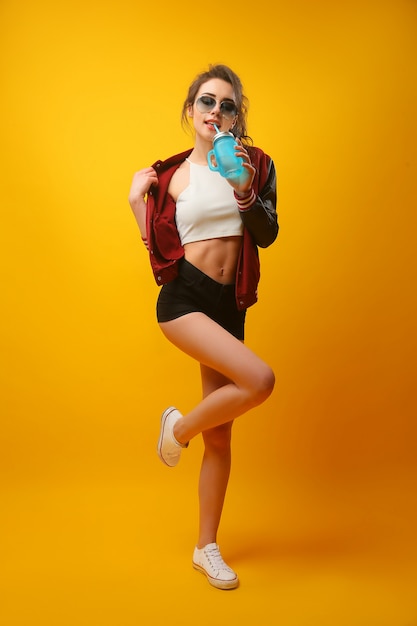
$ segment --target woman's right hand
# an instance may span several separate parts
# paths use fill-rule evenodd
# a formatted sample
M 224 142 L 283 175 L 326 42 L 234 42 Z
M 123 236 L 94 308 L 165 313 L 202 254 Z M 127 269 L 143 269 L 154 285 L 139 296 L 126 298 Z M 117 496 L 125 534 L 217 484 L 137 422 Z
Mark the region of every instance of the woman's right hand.
M 134 174 L 130 190 L 128 199 L 141 233 L 142 239 L 148 249 L 148 245 L 146 231 L 146 207 L 145 196 L 148 192 L 151 186 L 159 184 L 156 172 L 151 166 L 138 171 Z
M 155 169 L 151 167 L 147 167 L 138 171 L 134 174 L 129 194 L 129 202 L 132 208 L 139 202 L 143 201 L 151 186 L 158 184 L 158 178 Z

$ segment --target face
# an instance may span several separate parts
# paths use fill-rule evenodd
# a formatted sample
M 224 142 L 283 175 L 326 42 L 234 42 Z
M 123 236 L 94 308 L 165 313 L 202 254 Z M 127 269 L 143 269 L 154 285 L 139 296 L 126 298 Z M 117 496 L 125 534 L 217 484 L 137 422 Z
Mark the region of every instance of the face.
M 189 107 L 188 114 L 192 117 L 196 134 L 211 142 L 216 131 L 214 125 L 215 124 L 220 131 L 225 132 L 230 130 L 233 126 L 237 117 L 237 111 L 235 103 L 233 89 L 231 85 L 221 79 L 213 78 L 201 85 L 198 91 L 193 105 Z

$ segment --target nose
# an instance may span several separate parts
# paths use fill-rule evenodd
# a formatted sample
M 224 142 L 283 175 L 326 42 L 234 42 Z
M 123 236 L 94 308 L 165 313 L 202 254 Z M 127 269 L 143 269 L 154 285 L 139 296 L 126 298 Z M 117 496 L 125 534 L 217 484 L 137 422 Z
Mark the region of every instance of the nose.
M 212 113 L 214 112 L 220 114 L 220 109 L 221 103 L 217 101 L 216 101 L 212 108 L 210 112 Z

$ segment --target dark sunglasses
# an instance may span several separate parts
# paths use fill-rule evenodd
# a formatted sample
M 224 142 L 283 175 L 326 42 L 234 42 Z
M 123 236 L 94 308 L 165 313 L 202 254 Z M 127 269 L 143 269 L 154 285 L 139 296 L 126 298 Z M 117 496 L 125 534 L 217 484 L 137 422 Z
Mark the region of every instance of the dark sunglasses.
M 197 99 L 195 103 L 198 110 L 202 113 L 207 113 L 213 110 L 216 104 L 216 99 L 210 96 L 206 95 L 202 95 Z M 238 113 L 237 108 L 234 102 L 229 100 L 225 100 L 220 103 L 220 111 L 222 116 L 226 119 L 233 119 Z

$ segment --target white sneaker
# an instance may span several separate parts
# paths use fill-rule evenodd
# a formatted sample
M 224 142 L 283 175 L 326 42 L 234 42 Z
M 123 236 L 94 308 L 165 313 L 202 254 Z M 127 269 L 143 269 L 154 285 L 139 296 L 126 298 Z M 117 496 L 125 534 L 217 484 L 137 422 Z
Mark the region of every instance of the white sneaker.
M 216 543 L 210 543 L 201 549 L 195 548 L 193 556 L 193 567 L 206 575 L 209 583 L 215 587 L 221 589 L 233 589 L 237 587 L 239 583 L 237 574 L 224 562 Z
M 175 407 L 170 407 L 164 411 L 161 417 L 161 428 L 157 448 L 157 452 L 161 460 L 167 465 L 171 467 L 176 466 L 180 459 L 182 449 L 187 447 L 188 443 L 183 445 L 176 440 L 173 433 L 174 424 L 183 416 Z

